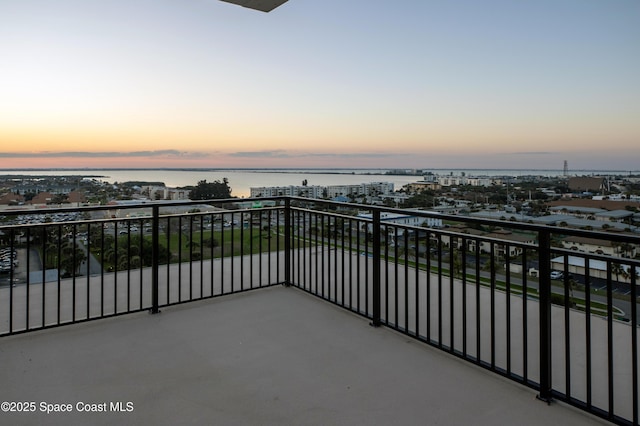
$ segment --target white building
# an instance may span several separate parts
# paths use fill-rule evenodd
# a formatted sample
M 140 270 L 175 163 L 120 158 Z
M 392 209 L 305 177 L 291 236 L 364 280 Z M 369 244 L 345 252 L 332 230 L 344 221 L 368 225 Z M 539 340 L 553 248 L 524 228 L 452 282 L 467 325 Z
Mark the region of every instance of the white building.
M 621 264 L 619 272 L 612 270 L 612 279 L 615 281 L 628 283 L 632 282 L 630 276 L 633 270 L 637 278 L 640 275 L 640 268 L 636 267 L 635 270 L 628 264 Z M 586 271 L 586 263 L 584 258 L 575 256 L 568 256 L 567 260 L 568 266 L 567 273 L 585 276 Z M 607 279 L 607 262 L 599 260 L 589 259 L 589 276 L 594 278 Z M 551 260 L 551 266 L 553 270 L 557 270 L 564 271 L 564 258 L 561 256 Z
M 339 196 L 372 196 L 387 195 L 394 192 L 394 184 L 390 182 L 371 182 L 369 183 L 365 183 L 354 185 L 331 185 L 326 187 L 328 198 L 333 198 Z
M 426 223 L 430 227 L 436 228 L 437 227 L 442 227 L 442 219 L 438 218 L 428 218 L 417 216 L 412 216 L 408 210 L 407 214 L 390 213 L 384 212 L 382 213 L 380 218 L 382 226 L 387 225 L 421 226 Z M 357 217 L 367 219 L 373 219 L 373 215 L 370 213 L 359 213 Z M 372 229 L 372 224 L 368 224 L 367 227 L 369 233 Z M 398 235 L 403 235 L 403 230 L 401 227 L 398 231 Z
M 313 198 L 326 198 L 330 199 L 341 196 L 350 197 L 387 195 L 394 192 L 394 184 L 390 182 L 372 182 L 353 185 L 308 186 L 292 186 L 270 187 L 250 187 L 250 196 L 253 198 L 282 196 L 297 196 Z
M 634 258 L 636 255 L 636 246 L 632 244 L 617 244 L 608 240 L 601 240 L 593 238 L 570 236 L 562 240 L 563 248 L 582 252 L 600 254 L 604 254 L 609 256 Z
M 254 198 L 265 197 L 288 196 L 296 196 L 312 198 L 322 198 L 325 187 L 319 186 L 297 186 L 291 185 L 289 186 L 267 187 L 250 187 L 250 197 Z
M 189 200 L 190 190 L 181 189 L 175 188 L 169 188 L 165 186 L 145 186 L 141 188 L 142 192 L 148 196 L 150 200 Z
M 438 176 L 438 182 L 441 186 L 445 187 L 450 186 L 459 186 L 463 185 L 488 187 L 488 186 L 501 184 L 501 180 L 491 178 L 487 177 L 478 177 L 456 176 Z

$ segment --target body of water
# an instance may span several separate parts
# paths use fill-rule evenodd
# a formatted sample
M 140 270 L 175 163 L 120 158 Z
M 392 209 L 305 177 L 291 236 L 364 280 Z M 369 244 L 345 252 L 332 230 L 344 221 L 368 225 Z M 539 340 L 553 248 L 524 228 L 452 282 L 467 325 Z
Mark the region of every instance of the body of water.
M 405 174 L 386 175 L 390 169 L 241 169 L 69 169 L 46 170 L 42 169 L 15 170 L 11 169 L 0 169 L 0 175 L 26 175 L 30 176 L 45 175 L 55 176 L 76 175 L 91 177 L 111 183 L 131 181 L 161 182 L 170 187 L 179 187 L 195 185 L 201 180 L 212 181 L 227 178 L 232 189 L 232 196 L 249 197 L 251 187 L 301 185 L 304 179 L 310 185 L 348 185 L 384 181 L 393 183 L 396 191 L 406 184 L 422 180 L 421 176 Z M 548 177 L 561 176 L 564 172 L 560 170 L 497 170 L 475 169 L 431 169 L 427 170 L 438 175 L 450 175 L 459 176 L 463 173 L 467 176 L 541 176 Z M 627 175 L 628 171 L 607 171 L 586 170 L 582 171 L 572 171 L 570 175 Z

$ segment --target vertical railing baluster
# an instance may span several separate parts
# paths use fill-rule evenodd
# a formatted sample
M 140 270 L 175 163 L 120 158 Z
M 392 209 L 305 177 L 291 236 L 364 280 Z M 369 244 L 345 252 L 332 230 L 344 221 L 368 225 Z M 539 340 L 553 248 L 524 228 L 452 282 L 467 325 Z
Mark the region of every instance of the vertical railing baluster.
M 409 234 L 409 230 L 405 228 L 403 231 L 406 237 L 405 239 L 404 262 L 404 279 L 403 277 L 404 285 L 404 328 L 406 333 L 410 332 L 409 331 L 409 297 L 408 299 L 409 285 L 408 286 L 409 278 L 408 279 L 409 272 Z
M 505 311 L 506 319 L 506 364 L 507 374 L 510 378 L 512 374 L 511 351 L 511 291 L 512 293 L 511 284 L 511 246 L 507 243 L 505 246 L 505 282 L 506 288 L 505 303 L 506 313 Z
M 249 212 L 249 284 L 253 289 L 253 220 L 253 216 L 255 216 L 255 212 L 251 211 L 253 212 Z M 245 250 L 244 241 L 244 235 L 243 231 L 244 227 L 244 224 L 242 220 L 244 213 L 240 213 L 240 219 L 241 224 L 240 229 L 240 280 L 241 286 L 244 279 L 244 254 Z M 260 229 L 258 229 L 258 244 L 262 244 L 260 238 Z M 260 218 L 259 224 L 262 220 Z M 262 217 L 262 214 L 259 215 Z
M 313 228 L 314 232 L 313 250 L 315 250 L 314 255 L 315 261 L 313 270 L 315 274 L 314 282 L 313 280 L 314 289 L 313 293 L 317 296 L 321 295 L 318 291 L 318 283 L 320 275 L 320 268 L 319 264 L 320 260 L 320 256 L 318 253 L 318 235 L 320 232 L 320 228 L 318 228 L 318 212 L 313 215 L 314 220 L 314 224 Z
M 358 221 L 357 224 L 358 228 L 356 236 L 357 255 L 356 260 L 356 292 L 356 312 L 361 314 L 360 303 L 360 292 L 361 270 L 361 236 L 362 222 Z
M 320 225 L 319 232 L 321 241 L 320 262 L 320 272 L 321 294 L 322 298 L 330 300 L 330 283 L 327 283 L 325 277 L 325 249 L 326 245 L 325 228 L 325 216 L 323 213 L 320 217 Z M 325 295 L 325 285 L 327 289 L 327 295 Z
M 25 321 L 25 329 L 29 330 L 30 304 L 30 300 L 31 282 L 30 278 L 31 276 L 30 272 L 31 268 L 31 228 L 27 228 L 26 233 L 26 248 L 27 246 L 26 254 L 26 290 Z
M 170 226 L 171 218 L 167 216 L 166 224 L 166 228 L 164 232 L 166 244 L 166 266 L 167 264 L 166 273 L 166 304 L 168 305 L 172 303 L 170 298 L 171 280 L 171 261 L 172 257 L 171 246 Z M 212 295 L 213 293 L 213 247 L 212 249 L 211 277 L 211 281 Z M 212 241 L 213 239 L 213 225 L 212 226 Z
M 194 221 L 194 215 L 188 216 L 189 220 L 189 234 L 187 240 L 188 247 L 189 265 L 189 301 L 193 300 L 193 255 L 194 239 L 193 241 L 194 235 L 193 229 Z
M 285 201 L 284 232 L 285 232 L 284 243 L 284 283 L 287 287 L 291 285 L 291 244 L 291 216 L 290 199 L 286 197 Z
M 61 274 L 62 240 L 62 227 L 58 226 L 57 246 L 56 250 L 57 256 L 56 262 L 57 276 L 57 324 L 60 324 L 61 320 Z
M 17 255 L 17 251 L 15 243 L 16 234 L 15 233 L 15 229 L 12 228 L 10 231 L 10 252 L 12 264 L 9 274 L 9 334 L 13 333 L 13 313 L 14 309 L 13 303 L 14 299 L 15 273 L 15 267 L 13 267 L 13 261 L 14 251 Z
M 637 335 L 638 331 L 637 314 L 637 284 L 636 267 L 632 264 L 630 265 L 631 291 L 631 328 L 632 364 L 632 394 L 633 420 L 633 424 L 637 425 L 639 423 L 638 406 L 638 358 Z
M 209 236 L 211 240 L 211 253 L 209 257 L 211 258 L 211 262 L 209 265 L 209 270 L 210 274 L 209 281 L 209 291 L 212 297 L 215 293 L 215 289 L 214 291 L 213 285 L 215 273 L 214 267 L 215 263 L 215 243 L 214 245 L 215 237 L 215 222 L 213 214 L 209 214 L 209 225 L 211 226 Z M 167 302 L 169 299 L 169 277 L 167 277 Z M 167 253 L 167 266 L 171 263 L 171 256 L 168 255 L 170 253 Z
M 310 213 L 306 211 L 298 212 L 302 218 L 302 228 L 299 236 L 298 245 L 302 246 L 301 255 L 303 269 L 301 272 L 301 278 L 298 284 L 302 286 L 306 290 L 311 290 L 311 241 L 310 234 L 311 220 Z
M 590 262 L 589 257 L 585 257 L 585 274 L 584 278 L 585 282 L 585 336 L 586 366 L 586 405 L 589 410 L 592 408 L 592 354 L 591 350 L 592 346 L 591 320 L 592 316 L 591 303 L 591 285 Z
M 454 291 L 455 275 L 457 271 L 455 266 L 457 257 L 456 249 L 459 241 L 457 237 L 453 237 L 451 240 L 450 253 L 449 290 L 449 349 L 450 353 L 453 353 L 455 349 L 455 314 L 454 303 L 455 297 Z
M 419 286 L 420 266 L 420 231 L 416 231 L 415 246 L 415 272 L 414 293 L 415 325 L 414 323 L 415 331 L 415 337 L 419 339 L 420 337 L 420 302 L 419 304 L 420 296 Z
M 334 239 L 333 240 L 333 254 L 334 252 L 333 261 L 333 265 L 334 275 L 333 279 L 334 283 L 334 300 L 337 304 L 339 299 L 338 296 L 338 241 L 337 234 L 338 218 L 334 217 L 333 227 L 331 227 L 330 236 L 333 235 Z M 329 258 L 329 263 L 331 263 L 330 260 Z
M 563 267 L 564 275 L 563 279 L 564 285 L 564 298 L 565 302 L 564 311 L 564 319 L 565 325 L 564 329 L 565 337 L 565 392 L 566 398 L 570 400 L 572 398 L 571 393 L 571 350 L 570 327 L 570 312 L 573 303 L 571 287 L 572 283 L 570 282 L 568 257 L 565 253 L 563 263 Z
M 41 285 L 42 293 L 41 306 L 42 312 L 42 316 L 41 327 L 45 328 L 46 304 L 46 267 L 47 269 L 46 260 L 46 255 L 47 249 L 46 245 L 47 241 L 47 228 L 43 226 L 41 237 L 42 243 L 41 241 L 42 248 L 41 246 L 42 254 L 41 258 L 42 276 L 42 287 Z M 11 257 L 11 263 L 13 260 Z
M 244 290 L 244 280 L 245 282 L 244 273 L 245 242 L 244 228 L 245 228 L 244 222 L 245 213 L 241 213 L 240 224 L 240 282 L 241 290 Z
M 231 283 L 231 288 L 230 292 L 233 293 L 235 290 L 235 279 L 234 277 L 236 268 L 236 264 L 235 260 L 237 247 L 236 249 L 235 230 L 236 214 L 231 212 L 231 224 L 230 228 L 231 244 L 231 252 L 229 262 L 231 269 L 229 272 Z M 240 253 L 243 253 L 244 248 L 240 240 Z M 248 231 L 251 232 L 251 229 Z
M 200 224 L 199 222 L 200 230 L 200 254 L 199 252 L 200 258 L 200 298 L 204 298 L 204 245 L 205 247 L 204 238 L 204 215 L 200 215 Z
M 443 247 L 442 234 L 438 238 L 438 273 L 437 296 L 437 306 L 438 304 L 437 321 L 438 338 L 437 344 L 439 349 L 443 349 L 443 276 Z M 448 239 L 449 243 L 449 273 L 451 273 L 452 266 L 451 255 L 452 238 L 449 235 Z
M 271 262 L 272 240 L 271 242 L 272 234 L 272 209 L 267 212 L 267 244 L 267 278 L 268 276 L 267 283 L 268 285 L 272 284 L 272 267 Z M 276 235 L 277 238 L 277 232 Z
M 225 213 L 222 213 L 221 217 L 220 232 L 220 240 L 221 238 L 220 246 L 221 250 L 220 255 L 220 294 L 224 294 L 224 282 L 225 248 Z
M 475 283 L 475 319 L 476 349 L 476 363 L 480 365 L 482 360 L 481 355 L 482 332 L 481 334 L 481 313 L 480 288 L 481 284 L 480 253 L 481 241 L 477 239 L 475 249 L 475 255 L 476 261 L 475 274 L 476 278 Z
M 113 267 L 112 265 L 113 270 L 114 288 L 114 314 L 118 313 L 117 307 L 118 305 L 118 237 L 117 230 L 114 229 L 114 237 L 113 242 L 114 246 L 113 251 Z M 103 256 L 102 269 L 104 269 L 105 262 Z M 102 226 L 103 230 L 106 224 L 104 223 L 100 226 Z M 103 254 L 104 257 L 104 251 Z
M 433 247 L 432 246 L 432 238 L 433 234 L 429 232 L 427 236 L 426 257 L 426 302 L 425 300 L 426 306 L 425 310 L 426 322 L 426 339 L 428 343 L 431 343 L 431 255 Z
M 127 248 L 127 278 L 127 312 L 130 312 L 131 308 L 131 236 L 130 232 L 126 232 Z M 117 220 L 114 225 L 117 232 Z
M 182 302 L 182 265 L 183 261 L 182 254 L 182 216 L 178 216 L 178 236 L 177 240 L 178 256 L 178 302 Z M 222 247 L 224 243 L 224 239 L 222 245 Z
M 87 229 L 87 233 L 88 237 L 86 251 L 86 319 L 89 319 L 91 317 L 90 312 L 91 314 L 90 305 L 91 285 L 90 262 L 92 241 L 91 224 L 88 224 Z M 76 253 L 77 247 L 76 235 L 74 235 L 73 248 L 74 254 Z
M 528 283 L 527 274 L 523 274 L 522 279 L 522 295 L 523 293 L 522 302 L 522 340 L 523 344 L 522 349 L 522 358 L 523 367 L 522 376 L 524 385 L 528 383 L 528 330 L 527 326 L 528 316 Z M 528 263 L 527 258 L 528 251 L 525 249 L 523 253 L 522 262 L 525 267 Z
M 385 293 L 384 314 L 385 323 L 388 327 L 389 321 L 389 258 L 389 242 L 385 243 L 384 258 L 385 267 L 384 288 Z M 391 232 L 391 228 L 386 224 L 383 231 L 387 240 Z M 394 227 L 393 229 L 394 235 L 393 234 L 394 247 L 396 244 L 397 238 L 397 228 Z
M 104 241 L 105 237 L 104 226 L 100 223 L 100 251 L 99 255 L 100 265 L 100 287 L 101 291 L 100 300 L 100 317 L 104 316 L 105 292 L 104 262 L 104 254 L 105 250 Z M 86 262 L 91 263 L 91 257 L 89 254 L 89 258 Z
M 613 347 L 614 343 L 613 338 L 613 299 L 612 289 L 613 285 L 612 280 L 612 262 L 608 260 L 606 270 L 606 280 L 607 326 L 607 360 L 608 382 L 608 419 L 613 422 L 614 416 L 614 384 Z
M 159 313 L 159 260 L 159 206 L 155 204 L 152 208 L 152 306 L 151 313 L 155 314 Z
M 364 259 L 364 266 L 365 264 L 364 273 L 364 295 L 365 307 L 364 309 L 365 315 L 369 315 L 369 253 L 369 225 L 365 226 L 366 232 L 365 231 L 364 251 L 365 254 Z M 373 232 L 373 225 L 371 225 L 371 232 Z
M 496 323 L 495 319 L 496 315 L 496 264 L 496 254 L 495 250 L 496 246 L 496 242 L 491 242 L 490 251 L 490 324 L 490 347 L 491 351 L 490 360 L 491 369 L 495 372 L 496 364 Z
M 540 230 L 538 235 L 539 243 L 539 269 L 540 273 L 539 282 L 539 310 L 540 368 L 540 392 L 537 398 L 548 403 L 551 401 L 551 339 L 551 297 L 550 268 L 551 256 L 550 231 L 546 230 Z
M 345 308 L 345 292 L 346 278 L 345 247 L 345 221 L 346 220 L 342 219 L 341 236 L 341 268 L 342 274 L 341 272 L 342 277 L 341 284 L 341 306 Z
M 139 229 L 137 237 L 139 249 L 138 248 L 139 266 L 138 270 L 139 272 L 139 309 L 144 309 L 143 305 L 144 287 L 144 272 L 143 245 L 143 230 Z M 131 226 L 132 222 L 128 220 L 128 232 L 131 232 Z M 153 249 L 152 251 L 152 257 L 153 255 Z M 153 298 L 153 295 L 150 296 Z
M 74 222 L 72 233 L 72 263 L 73 267 L 72 276 L 72 322 L 75 322 L 76 318 L 76 272 L 75 268 L 76 262 L 75 237 L 77 230 L 77 226 Z M 91 237 L 87 231 L 87 241 Z M 68 252 L 64 255 L 68 256 Z
M 396 329 L 398 327 L 399 317 L 399 293 L 398 289 L 399 275 L 399 255 L 398 230 L 398 226 L 393 226 L 396 244 L 394 246 L 394 275 L 393 279 L 394 301 L 394 320 L 393 324 Z M 389 297 L 388 292 L 387 292 L 385 297 Z
M 349 307 L 353 312 L 353 220 L 349 218 Z M 356 248 L 356 252 L 357 250 L 360 248 Z M 356 256 L 356 260 L 358 259 Z
M 381 233 L 380 210 L 374 208 L 372 218 L 373 216 L 373 249 L 372 247 L 373 255 L 373 296 L 372 319 L 371 325 L 375 327 L 379 327 L 381 323 L 380 319 L 381 309 L 381 297 L 380 290 L 381 278 L 380 274 L 381 256 Z
M 462 356 L 467 359 L 467 294 L 466 290 L 467 284 L 467 257 L 468 241 L 466 237 L 462 237 L 462 246 L 461 261 L 463 270 L 462 275 L 462 321 Z

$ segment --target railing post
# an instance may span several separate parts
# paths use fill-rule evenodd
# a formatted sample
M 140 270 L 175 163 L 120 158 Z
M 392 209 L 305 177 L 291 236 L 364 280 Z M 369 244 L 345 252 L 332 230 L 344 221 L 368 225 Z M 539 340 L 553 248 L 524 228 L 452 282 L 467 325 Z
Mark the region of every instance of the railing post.
M 155 314 L 159 313 L 159 246 L 159 206 L 155 204 L 152 208 L 152 304 L 151 313 Z
M 539 243 L 539 332 L 540 341 L 539 343 L 540 355 L 540 392 L 537 398 L 548 403 L 552 402 L 551 387 L 552 378 L 551 373 L 551 284 L 550 275 L 551 253 L 550 230 L 540 230 L 538 235 Z
M 285 217 L 284 224 L 285 228 L 284 247 L 285 252 L 284 254 L 285 258 L 284 259 L 285 266 L 284 268 L 285 272 L 284 282 L 285 286 L 291 286 L 291 218 L 290 199 L 285 197 Z
M 381 281 L 381 217 L 380 210 L 374 208 L 372 216 L 373 221 L 372 225 L 373 245 L 372 249 L 373 253 L 373 284 L 373 293 L 372 320 L 371 325 L 378 328 L 381 324 L 381 287 L 380 289 Z

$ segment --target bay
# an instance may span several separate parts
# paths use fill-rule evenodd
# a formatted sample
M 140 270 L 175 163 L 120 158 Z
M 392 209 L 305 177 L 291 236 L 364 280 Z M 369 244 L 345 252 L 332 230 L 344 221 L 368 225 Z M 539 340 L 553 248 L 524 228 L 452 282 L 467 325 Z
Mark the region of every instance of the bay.
M 54 176 L 77 175 L 95 178 L 102 181 L 113 183 L 131 181 L 161 182 L 170 187 L 179 187 L 195 185 L 203 179 L 209 182 L 227 178 L 232 189 L 232 195 L 238 197 L 249 197 L 251 187 L 301 185 L 304 179 L 308 185 L 328 186 L 333 185 L 351 185 L 374 182 L 392 182 L 396 190 L 409 183 L 422 180 L 422 176 L 414 174 L 401 174 L 404 172 L 392 169 L 29 169 L 25 170 L 11 169 L 0 169 L 0 175 L 21 175 L 32 176 L 45 175 Z M 563 175 L 562 170 L 500 170 L 478 169 L 430 169 L 429 171 L 437 175 L 450 175 L 459 176 L 463 173 L 467 176 L 498 176 L 509 177 L 532 176 L 554 177 Z M 573 171 L 572 175 L 619 175 L 629 173 L 621 171 L 605 171 L 585 170 L 583 171 Z M 385 174 L 392 170 L 394 174 Z

